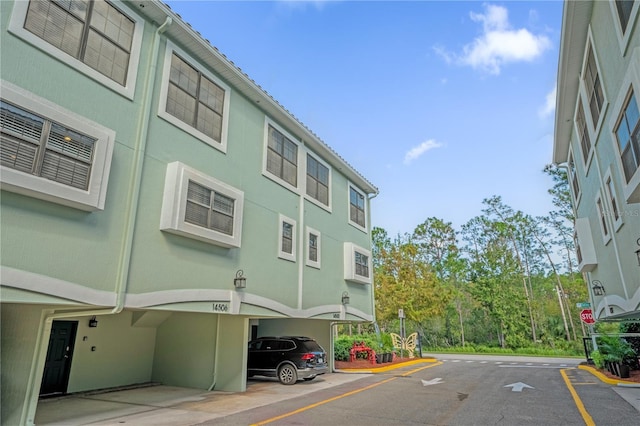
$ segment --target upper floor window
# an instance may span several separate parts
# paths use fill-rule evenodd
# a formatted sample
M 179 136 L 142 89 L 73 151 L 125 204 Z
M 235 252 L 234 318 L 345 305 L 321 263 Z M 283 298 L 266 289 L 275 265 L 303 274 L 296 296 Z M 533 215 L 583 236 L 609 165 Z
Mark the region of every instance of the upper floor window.
M 240 247 L 241 241 L 244 193 L 241 191 L 185 165 L 179 162 L 168 163 L 165 181 L 160 229 L 169 232 L 224 247 Z
M 265 159 L 264 172 L 289 188 L 296 191 L 298 186 L 298 144 L 294 142 L 292 137 L 286 134 L 267 121 L 266 128 Z
M 344 264 L 345 272 L 345 280 L 357 282 L 365 284 L 371 283 L 371 252 L 360 247 L 352 243 L 344 242 L 344 252 L 345 260 Z
M 640 139 L 639 135 L 640 131 L 640 115 L 636 99 L 633 90 L 629 94 L 628 102 L 625 105 L 615 129 L 616 138 L 619 147 L 622 165 L 626 182 L 629 183 L 632 177 L 636 172 L 640 166 Z
M 352 185 L 349 185 L 349 217 L 350 223 L 366 231 L 366 212 L 365 195 L 360 191 Z
M 605 177 L 605 187 L 606 193 L 609 203 L 611 209 L 608 215 L 612 218 L 616 231 L 622 224 L 622 219 L 621 214 L 619 210 L 616 193 L 610 170 L 608 170 Z
M 583 105 L 579 101 L 576 116 L 576 125 L 580 142 L 584 164 L 587 165 L 591 150 L 592 145 L 591 144 L 590 138 L 585 119 Z
M 579 182 L 575 165 L 572 154 L 570 152 L 568 160 L 568 167 L 569 175 L 568 177 L 571 182 L 574 199 L 575 202 L 577 203 L 580 197 L 580 189 Z
M 86 210 L 102 210 L 104 206 L 114 140 L 115 136 L 113 132 L 46 101 L 3 82 L 0 104 L 0 147 L 3 188 L 12 191 Z
M 588 49 L 583 71 L 583 79 L 587 96 L 588 103 L 591 115 L 593 130 L 597 128 L 604 101 L 604 94 L 592 45 L 593 44 L 589 42 Z
M 634 4 L 634 0 L 616 0 L 615 3 L 617 13 L 621 28 L 623 33 L 625 33 L 627 26 L 629 22 Z
M 187 132 L 220 150 L 226 152 L 229 100 L 230 89 L 227 85 L 206 70 L 197 68 L 196 61 L 168 41 L 164 67 L 164 79 L 162 84 L 161 101 L 159 115 Z
M 316 268 L 320 268 L 321 262 L 321 233 L 311 228 L 307 227 L 307 245 L 308 243 L 307 258 L 306 265 L 311 266 Z
M 607 222 L 607 212 L 600 196 L 599 195 L 596 198 L 596 202 L 598 216 L 603 237 L 605 244 L 611 239 L 609 228 Z
M 326 206 L 329 206 L 329 168 L 311 155 L 307 153 L 307 169 L 306 192 L 308 195 Z
M 292 219 L 286 217 L 280 214 L 279 221 L 279 257 L 287 260 L 294 261 L 296 260 L 296 222 Z
M 227 235 L 233 235 L 234 217 L 234 212 L 235 204 L 234 199 L 216 191 L 199 184 L 195 181 L 189 180 L 188 184 L 187 199 L 185 214 L 185 221 L 199 226 L 217 231 Z
M 132 98 L 135 87 L 136 68 L 141 44 L 143 21 L 123 5 L 103 0 L 90 1 L 80 0 L 55 1 L 50 0 L 33 0 L 28 2 L 22 1 L 15 2 L 14 9 L 9 27 L 10 31 L 40 48 L 50 52 L 52 56 L 77 68 L 119 92 Z

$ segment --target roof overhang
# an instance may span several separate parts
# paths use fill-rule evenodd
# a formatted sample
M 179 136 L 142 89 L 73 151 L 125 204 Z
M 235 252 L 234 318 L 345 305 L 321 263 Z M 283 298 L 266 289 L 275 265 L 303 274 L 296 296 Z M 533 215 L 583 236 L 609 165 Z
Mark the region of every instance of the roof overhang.
M 569 1 L 564 2 L 559 61 L 557 79 L 557 89 L 553 155 L 553 163 L 563 163 L 567 161 L 572 127 L 579 87 L 580 75 L 588 33 L 588 29 L 592 13 L 593 1 Z
M 265 112 L 268 116 L 298 135 L 304 144 L 323 158 L 367 194 L 378 194 L 378 189 L 351 166 L 331 148 L 286 109 L 208 41 L 204 38 L 167 5 L 158 0 L 148 1 L 129 2 L 130 6 L 139 13 L 160 26 L 169 16 L 174 21 L 165 32 L 173 40 L 215 71 L 219 76 L 225 80 L 244 96 Z

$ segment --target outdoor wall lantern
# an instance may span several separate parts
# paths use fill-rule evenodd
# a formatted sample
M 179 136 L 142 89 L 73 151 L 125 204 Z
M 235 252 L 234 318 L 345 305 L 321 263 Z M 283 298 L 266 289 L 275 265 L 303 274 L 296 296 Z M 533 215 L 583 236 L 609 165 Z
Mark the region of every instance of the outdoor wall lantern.
M 88 325 L 90 328 L 94 328 L 97 327 L 98 323 L 96 316 L 94 316 L 89 320 Z
M 592 286 L 593 294 L 596 296 L 604 296 L 606 292 L 605 293 L 605 289 L 602 284 L 599 280 L 593 280 L 592 282 Z
M 234 287 L 238 289 L 247 287 L 246 286 L 246 279 L 243 275 L 243 270 L 238 270 L 234 279 Z
M 349 304 L 350 300 L 349 292 L 345 291 L 342 293 L 341 300 L 342 304 L 345 305 Z
M 635 252 L 637 258 L 638 264 L 639 267 L 640 265 L 640 249 L 639 247 Z M 638 246 L 640 247 L 640 238 L 638 238 L 637 243 Z

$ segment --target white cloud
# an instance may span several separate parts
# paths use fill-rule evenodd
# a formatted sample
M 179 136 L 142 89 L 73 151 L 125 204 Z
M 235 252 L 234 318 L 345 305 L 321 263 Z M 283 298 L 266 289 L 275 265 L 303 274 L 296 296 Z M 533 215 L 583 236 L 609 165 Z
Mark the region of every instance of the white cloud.
M 442 146 L 442 144 L 432 139 L 423 142 L 419 145 L 412 148 L 405 154 L 404 163 L 408 165 L 414 160 L 418 158 L 428 151 L 432 149 L 438 148 Z
M 525 28 L 513 29 L 509 22 L 507 9 L 501 6 L 491 5 L 485 5 L 485 13 L 470 13 L 471 20 L 483 23 L 483 34 L 472 42 L 463 47 L 461 54 L 450 53 L 438 46 L 433 49 L 449 63 L 453 61 L 464 65 L 468 65 L 475 69 L 480 69 L 495 75 L 500 74 L 501 67 L 508 63 L 517 62 L 526 62 L 531 61 L 538 57 L 546 50 L 551 47 L 551 42 L 546 36 L 533 34 Z
M 546 96 L 545 104 L 540 108 L 539 113 L 540 118 L 545 118 L 549 116 L 554 112 L 556 103 L 556 97 L 557 87 L 555 86 Z

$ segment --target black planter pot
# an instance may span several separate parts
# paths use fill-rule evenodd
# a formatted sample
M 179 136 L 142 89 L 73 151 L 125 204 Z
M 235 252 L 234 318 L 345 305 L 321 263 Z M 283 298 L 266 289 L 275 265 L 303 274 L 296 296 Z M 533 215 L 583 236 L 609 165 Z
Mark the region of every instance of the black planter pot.
M 383 363 L 384 362 L 384 358 L 383 354 L 376 354 L 376 363 L 379 364 Z
M 630 376 L 630 368 L 628 365 L 620 364 L 619 365 L 619 377 L 622 378 L 629 378 Z

